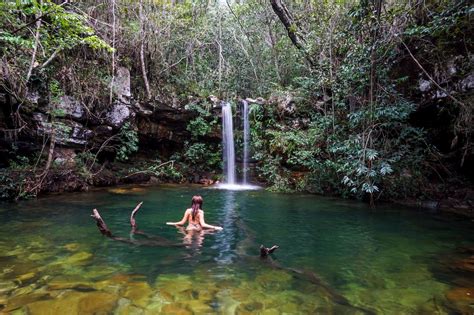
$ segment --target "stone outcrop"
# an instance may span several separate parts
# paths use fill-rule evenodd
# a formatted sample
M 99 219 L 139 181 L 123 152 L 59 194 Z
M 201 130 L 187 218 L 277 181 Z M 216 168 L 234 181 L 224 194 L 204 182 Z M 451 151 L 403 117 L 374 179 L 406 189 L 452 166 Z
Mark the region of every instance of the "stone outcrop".
M 130 76 L 130 72 L 127 68 L 123 67 L 117 67 L 116 74 L 114 78 L 113 85 L 113 91 L 118 101 L 125 104 L 130 104 L 131 99 Z
M 107 113 L 106 116 L 106 122 L 110 125 L 117 128 L 121 127 L 126 121 L 135 116 L 135 113 L 131 110 L 130 106 L 122 103 L 115 103 Z
M 70 146 L 81 146 L 86 145 L 93 136 L 93 131 L 85 127 L 81 124 L 72 120 L 59 119 L 52 122 L 48 121 L 48 116 L 39 112 L 33 114 L 32 120 L 36 123 L 36 135 L 40 137 L 50 136 L 54 129 L 56 141 L 56 144 Z
M 84 119 L 85 117 L 86 112 L 83 106 L 79 101 L 74 98 L 70 96 L 65 95 L 60 98 L 59 106 L 58 107 L 62 110 L 64 111 L 65 116 L 69 117 L 73 119 L 80 120 Z
M 191 137 L 187 127 L 189 121 L 195 117 L 196 113 L 183 107 L 176 97 L 148 103 L 140 103 L 133 99 L 130 86 L 130 72 L 126 68 L 118 67 L 113 83 L 114 102 L 110 105 L 101 104 L 87 105 L 80 99 L 72 95 L 63 95 L 53 101 L 47 93 L 48 89 L 40 82 L 30 85 L 24 101 L 20 102 L 0 88 L 0 167 L 8 167 L 17 156 L 32 156 L 40 152 L 44 155 L 37 169 L 40 174 L 48 158 L 52 157 L 50 170 L 42 180 L 40 191 L 35 192 L 55 192 L 87 190 L 90 185 L 99 186 L 107 186 L 122 183 L 131 183 L 146 182 L 151 178 L 149 173 L 128 177 L 130 165 L 116 164 L 115 155 L 124 140 L 121 131 L 125 123 L 130 123 L 130 129 L 137 132 L 142 159 L 169 158 L 174 152 L 182 150 L 185 141 Z M 13 181 L 21 182 L 24 175 L 19 171 L 9 177 Z M 30 174 L 28 187 L 37 187 L 35 174 Z M 193 98 L 192 102 L 202 102 L 202 99 Z M 54 139 L 54 147 L 50 145 L 50 139 Z M 218 137 L 211 141 L 221 141 Z M 50 146 L 53 154 L 49 156 Z M 154 154 L 148 156 L 148 151 Z
M 295 100 L 294 95 L 288 92 L 285 92 L 285 93 L 273 95 L 268 99 L 268 104 L 273 104 L 278 107 L 277 108 L 280 115 L 292 115 L 296 110 L 296 104 Z

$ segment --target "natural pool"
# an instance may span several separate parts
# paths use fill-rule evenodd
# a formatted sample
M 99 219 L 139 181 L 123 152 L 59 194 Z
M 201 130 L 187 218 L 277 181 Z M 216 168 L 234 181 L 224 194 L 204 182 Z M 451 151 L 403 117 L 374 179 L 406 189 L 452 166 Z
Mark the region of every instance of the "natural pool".
M 442 314 L 470 310 L 474 302 L 468 294 L 474 283 L 466 274 L 457 273 L 450 264 L 459 254 L 457 248 L 474 245 L 473 223 L 466 219 L 423 212 L 394 205 L 380 206 L 374 212 L 364 203 L 299 194 L 277 194 L 264 191 L 230 191 L 190 187 L 161 186 L 145 188 L 119 188 L 95 192 L 54 196 L 14 204 L 0 203 L 0 313 L 29 314 L 193 314 L 308 314 Z M 195 193 L 203 196 L 207 223 L 224 226 L 224 231 L 186 237 L 178 230 L 164 222 L 180 220 Z M 130 234 L 129 217 L 131 211 L 139 201 L 145 201 L 136 218 L 140 230 L 185 246 L 146 246 L 156 243 L 156 238 Z M 93 207 L 98 209 L 112 232 L 135 243 L 118 242 L 102 236 L 90 216 Z M 258 256 L 259 245 L 281 245 L 270 260 L 261 260 Z

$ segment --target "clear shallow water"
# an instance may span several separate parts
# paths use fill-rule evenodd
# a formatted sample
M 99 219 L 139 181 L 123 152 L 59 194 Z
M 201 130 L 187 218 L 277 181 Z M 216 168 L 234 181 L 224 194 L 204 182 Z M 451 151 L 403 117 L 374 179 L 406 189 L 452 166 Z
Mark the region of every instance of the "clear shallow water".
M 360 203 L 310 195 L 276 194 L 263 191 L 231 191 L 190 187 L 163 186 L 151 188 L 119 188 L 96 192 L 55 196 L 12 204 L 0 203 L 0 312 L 40 314 L 105 313 L 127 314 L 138 313 L 197 313 L 243 314 L 250 313 L 273 314 L 287 313 L 356 314 L 372 313 L 383 314 L 447 314 L 469 306 L 470 300 L 461 292 L 461 303 L 452 300 L 460 288 L 474 288 L 473 279 L 452 272 L 445 260 L 457 255 L 457 247 L 474 245 L 473 223 L 461 218 L 443 216 L 401 208 L 395 205 L 381 206 L 375 211 Z M 193 194 L 203 195 L 207 223 L 222 225 L 225 230 L 202 235 L 186 235 L 164 222 L 180 220 Z M 125 238 L 127 242 L 115 241 L 101 236 L 90 216 L 92 208 L 97 208 L 113 234 Z M 136 217 L 139 228 L 149 235 L 130 235 L 129 214 L 139 200 L 145 202 Z M 260 261 L 258 254 L 259 245 L 281 245 L 271 260 Z M 161 242 L 159 236 L 181 246 L 153 246 Z

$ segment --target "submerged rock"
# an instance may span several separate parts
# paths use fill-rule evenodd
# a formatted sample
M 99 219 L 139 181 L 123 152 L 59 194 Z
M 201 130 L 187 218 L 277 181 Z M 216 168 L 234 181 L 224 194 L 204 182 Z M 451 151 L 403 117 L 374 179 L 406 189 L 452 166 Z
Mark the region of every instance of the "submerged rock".
M 75 252 L 79 250 L 80 248 L 80 244 L 78 243 L 67 243 L 69 244 L 65 244 L 64 247 L 67 250 L 71 252 Z
M 131 301 L 127 299 L 123 298 L 122 298 L 118 301 L 118 305 L 114 312 L 114 314 L 121 315 L 136 315 L 145 314 L 145 310 L 141 308 L 131 304 Z
M 152 292 L 151 288 L 147 282 L 129 282 L 123 296 L 131 301 L 134 305 L 139 306 L 143 308 L 146 307 L 150 299 L 150 296 Z
M 32 272 L 27 273 L 23 274 L 19 276 L 14 280 L 21 284 L 22 283 L 26 282 L 36 277 L 37 276 L 36 273 Z
M 69 280 L 65 279 L 61 280 L 62 279 L 58 279 L 48 282 L 46 286 L 48 290 L 73 290 L 82 292 L 95 291 L 95 284 L 91 282 L 79 280 L 72 280 L 74 279 Z
M 446 293 L 446 297 L 451 304 L 455 309 L 457 311 L 462 314 L 470 314 L 474 311 L 473 307 L 474 303 L 474 287 L 470 288 L 456 288 L 452 289 Z
M 105 314 L 110 313 L 114 308 L 118 299 L 117 296 L 109 293 L 99 292 L 92 292 L 94 293 L 89 293 L 84 297 L 79 300 L 78 310 L 80 314 L 101 314 L 99 313 Z
M 38 301 L 49 300 L 51 301 L 52 297 L 49 293 L 41 292 L 40 293 L 36 292 L 36 293 L 27 294 L 16 296 L 14 296 L 8 299 L 4 309 L 2 311 L 9 313 L 26 305 L 31 303 L 32 304 Z M 35 314 L 39 314 L 41 313 L 37 313 Z
M 56 314 L 108 314 L 112 312 L 117 302 L 118 298 L 117 296 L 109 293 L 99 292 L 84 293 L 72 291 L 65 291 L 63 295 L 53 300 L 43 301 L 39 301 L 31 303 L 27 303 L 29 314 L 33 315 Z
M 146 192 L 146 189 L 141 187 L 124 187 L 122 188 L 113 188 L 108 190 L 108 192 L 116 194 L 129 194 L 138 193 L 142 193 Z
M 163 306 L 161 310 L 163 314 L 167 314 L 184 315 L 191 315 L 194 313 L 188 309 L 187 309 L 185 305 L 181 303 L 173 303 L 171 304 L 167 304 Z
M 61 265 L 65 267 L 70 267 L 76 265 L 81 265 L 85 264 L 90 260 L 91 260 L 93 256 L 91 253 L 83 251 L 72 255 L 61 258 L 49 265 L 53 266 L 57 265 Z

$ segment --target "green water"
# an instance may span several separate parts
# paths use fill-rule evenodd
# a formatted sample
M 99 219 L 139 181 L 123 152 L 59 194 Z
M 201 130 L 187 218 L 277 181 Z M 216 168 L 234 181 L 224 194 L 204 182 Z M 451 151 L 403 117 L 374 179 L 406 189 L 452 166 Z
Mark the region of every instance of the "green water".
M 163 187 L 123 189 L 48 197 L 14 204 L 0 203 L 0 313 L 29 314 L 85 314 L 89 313 L 142 314 L 171 313 L 176 314 L 305 314 L 309 313 L 332 314 L 446 314 L 471 308 L 469 297 L 458 304 L 446 297 L 459 287 L 474 287 L 472 279 L 455 273 L 446 262 L 457 255 L 457 247 L 474 245 L 473 223 L 465 219 L 428 213 L 393 205 L 379 206 L 375 212 L 362 203 L 308 195 L 278 194 L 261 191 L 226 191 L 193 187 Z M 202 194 L 207 223 L 224 226 L 224 230 L 203 235 L 186 235 L 164 222 L 180 220 L 194 194 Z M 114 235 L 122 237 L 128 242 L 116 241 L 102 237 L 90 216 L 91 208 L 97 208 Z M 145 202 L 137 216 L 138 227 L 150 237 L 130 234 L 129 217 L 131 210 L 140 200 Z M 281 245 L 270 261 L 257 258 L 259 245 Z M 172 243 L 185 246 L 151 246 L 160 243 L 159 237 L 164 237 Z

